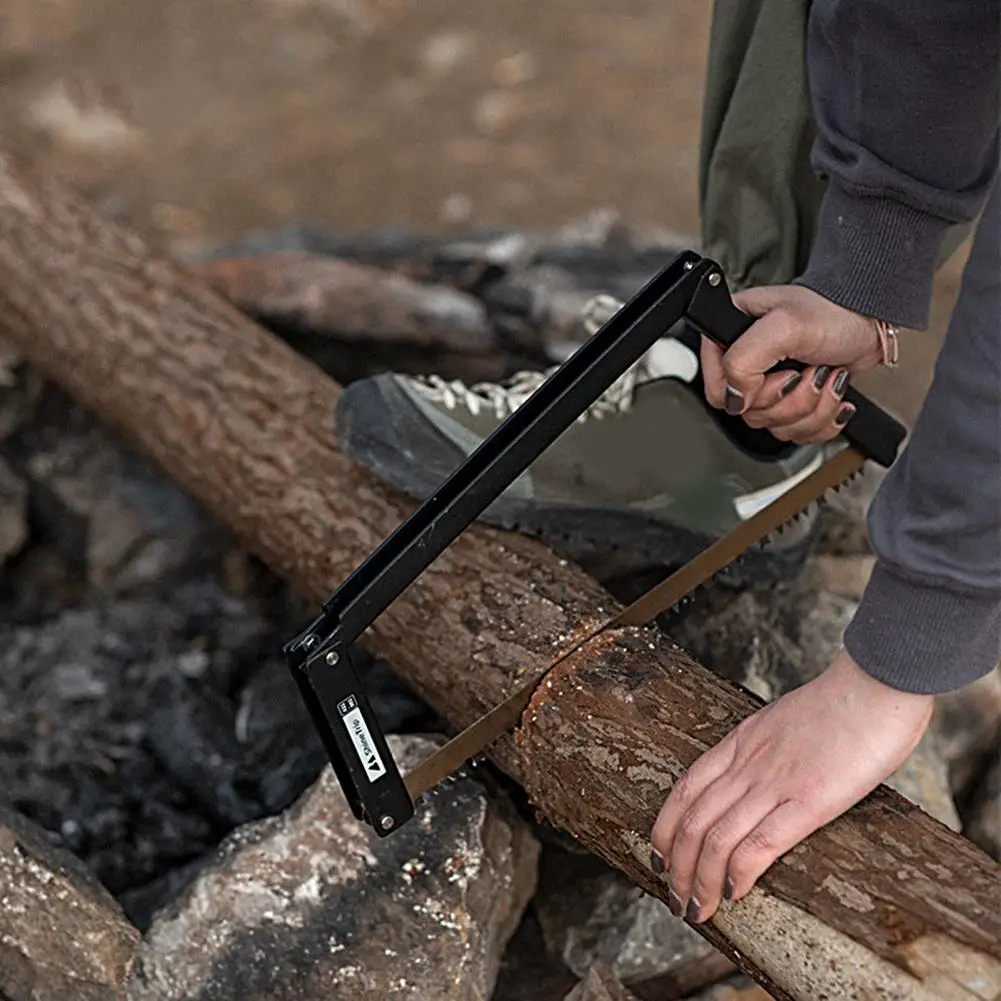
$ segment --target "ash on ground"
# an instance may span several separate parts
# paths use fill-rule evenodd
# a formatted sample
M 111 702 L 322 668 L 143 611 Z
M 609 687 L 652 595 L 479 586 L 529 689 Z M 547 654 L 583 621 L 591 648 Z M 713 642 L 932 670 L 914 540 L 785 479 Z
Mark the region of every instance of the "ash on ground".
M 13 385 L 0 389 L 0 415 L 7 415 L 7 433 L 0 445 L 0 482 L 15 484 L 0 501 L 0 537 L 15 542 L 0 552 L 0 788 L 7 803 L 43 827 L 56 845 L 72 851 L 116 897 L 139 928 L 147 926 L 153 909 L 177 892 L 190 866 L 238 825 L 284 810 L 317 779 L 327 758 L 281 656 L 281 646 L 299 630 L 312 610 L 240 549 L 227 532 L 201 512 L 191 500 L 59 392 L 20 369 Z M 434 717 L 381 662 L 363 659 L 367 682 L 387 731 L 433 728 Z

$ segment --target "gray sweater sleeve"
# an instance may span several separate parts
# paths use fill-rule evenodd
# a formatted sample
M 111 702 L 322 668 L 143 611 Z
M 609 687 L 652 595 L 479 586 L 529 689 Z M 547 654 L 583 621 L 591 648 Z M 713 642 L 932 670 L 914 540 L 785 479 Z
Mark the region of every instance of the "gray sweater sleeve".
M 931 693 L 953 690 L 991 671 L 1001 655 L 1001 180 L 994 187 L 975 236 L 958 301 L 937 362 L 933 381 L 908 443 L 877 492 L 869 511 L 869 534 L 878 562 L 858 609 L 845 634 L 845 646 L 862 669 L 896 688 Z
M 815 169 L 829 181 L 810 262 L 799 282 L 850 309 L 914 328 L 926 327 L 937 252 L 948 225 L 973 220 L 982 209 L 998 170 L 1001 4 L 995 0 L 814 0 L 808 36 L 808 59 L 818 135 L 813 157 Z M 873 499 L 868 530 L 878 563 L 844 639 L 847 650 L 866 672 L 899 689 L 929 693 L 950 691 L 994 669 L 1001 650 L 1001 193 L 998 181 L 980 220 L 961 290 L 926 401 L 907 446 Z
M 813 151 L 813 166 L 829 182 L 809 263 L 799 282 L 852 310 L 912 328 L 926 327 L 936 258 L 947 227 L 974 219 L 984 203 L 998 162 L 999 31 L 1001 3 L 990 0 L 813 0 L 808 26 L 807 63 L 818 138 Z

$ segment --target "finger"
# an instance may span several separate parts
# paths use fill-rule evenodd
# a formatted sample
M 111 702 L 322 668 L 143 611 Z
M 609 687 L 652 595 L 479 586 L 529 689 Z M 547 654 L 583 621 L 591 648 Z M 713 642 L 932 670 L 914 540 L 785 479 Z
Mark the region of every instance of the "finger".
M 766 376 L 755 399 L 754 406 L 746 411 L 747 415 L 754 411 L 766 409 L 780 402 L 801 384 L 802 380 L 811 378 L 815 369 L 808 368 L 798 372 L 786 370 L 772 373 Z
M 717 409 L 722 409 L 724 405 L 725 376 L 722 365 L 723 350 L 703 334 L 701 338 L 700 352 L 701 368 L 703 378 L 705 394 L 708 402 Z
M 687 811 L 707 787 L 719 778 L 732 764 L 735 752 L 735 741 L 729 736 L 700 756 L 675 784 L 662 807 L 651 833 L 653 848 L 650 865 L 657 874 L 663 873 L 671 856 L 673 842 L 678 824 Z
M 725 813 L 743 798 L 747 791 L 746 781 L 729 773 L 725 773 L 708 787 L 693 801 L 677 824 L 669 856 L 664 856 L 668 863 L 670 887 L 674 895 L 669 901 L 672 911 L 680 910 L 690 917 L 698 912 L 701 906 L 701 898 L 692 905 L 691 896 L 704 838 Z
M 799 801 L 787 800 L 776 807 L 737 845 L 730 856 L 728 868 L 729 884 L 727 888 L 731 899 L 738 900 L 748 893 L 763 873 L 778 859 L 836 815 L 828 811 L 811 810 Z
M 824 430 L 835 417 L 848 384 L 848 372 L 844 369 L 837 369 L 832 372 L 826 367 L 804 371 L 802 380 L 775 405 L 749 413 L 745 418 L 750 425 L 778 429 L 794 430 L 797 435 L 813 436 Z M 798 436 L 789 439 L 800 441 Z
M 819 371 L 811 367 L 790 376 L 786 376 L 780 385 L 778 399 L 770 404 L 764 403 L 747 411 L 743 417 L 750 426 L 773 428 L 794 423 L 811 416 L 819 398 L 813 383 Z
M 722 813 L 704 835 L 691 887 L 691 894 L 686 915 L 690 921 L 698 923 L 709 919 L 716 912 L 721 899 L 726 899 L 732 893 L 727 881 L 730 858 L 737 846 L 775 809 L 777 802 L 775 795 L 760 787 L 750 789 L 741 799 Z
M 777 429 L 782 433 L 772 432 L 775 436 L 801 445 L 810 444 L 821 444 L 832 440 L 844 431 L 845 427 L 856 411 L 856 407 L 849 403 L 839 405 L 832 423 L 821 426 L 817 431 L 812 431 L 809 426 L 798 431 L 794 425 L 792 429 L 786 428 Z
M 843 404 L 840 396 L 833 391 L 831 384 L 832 380 L 828 379 L 823 388 L 818 394 L 818 400 L 812 413 L 800 420 L 778 426 L 773 433 L 787 440 L 802 444 L 824 442 L 832 439 L 840 433 L 844 424 L 854 410 L 853 406 Z
M 737 307 L 749 315 L 756 317 L 760 317 L 781 307 L 788 305 L 790 294 L 790 286 L 764 285 L 743 289 L 733 293 L 732 300 Z
M 824 365 L 819 368 L 806 368 L 798 381 L 794 375 L 783 387 L 785 393 L 780 400 L 772 405 L 748 411 L 745 418 L 752 427 L 789 427 L 794 424 L 803 424 L 797 429 L 803 433 L 818 430 L 827 423 L 829 417 L 833 419 L 838 410 L 838 405 L 848 386 L 848 371 L 842 367 L 834 371 Z M 810 427 L 810 421 L 815 421 L 815 426 Z
M 782 308 L 777 308 L 760 317 L 723 355 L 723 366 L 727 384 L 744 401 L 744 409 L 755 404 L 757 395 L 763 387 L 766 372 L 776 364 L 786 359 L 797 357 L 803 334 L 799 324 L 788 311 Z

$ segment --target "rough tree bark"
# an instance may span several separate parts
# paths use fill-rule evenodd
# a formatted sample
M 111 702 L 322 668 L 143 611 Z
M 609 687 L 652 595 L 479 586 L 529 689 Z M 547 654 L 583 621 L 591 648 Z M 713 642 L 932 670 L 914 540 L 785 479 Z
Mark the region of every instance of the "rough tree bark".
M 278 573 L 317 600 L 325 596 L 399 521 L 409 506 L 337 452 L 331 421 L 338 388 L 313 365 L 172 264 L 149 254 L 137 236 L 111 224 L 60 185 L 8 157 L 0 158 L 0 335 L 17 343 L 39 368 L 122 432 L 229 526 Z M 779 999 L 994 999 L 1001 989 L 1001 870 L 989 857 L 885 788 L 775 864 L 752 895 L 724 910 L 700 931 Z M 540 811 L 652 893 L 665 899 L 667 887 L 648 870 L 648 830 L 671 783 L 703 751 L 755 708 L 750 698 L 706 670 L 656 631 L 630 629 L 592 641 L 543 684 L 516 737 L 499 741 L 490 756 L 528 789 Z M 524 678 L 541 671 L 570 638 L 613 610 L 614 602 L 588 577 L 529 540 L 478 527 L 467 533 L 380 619 L 366 640 L 456 726 L 466 725 Z

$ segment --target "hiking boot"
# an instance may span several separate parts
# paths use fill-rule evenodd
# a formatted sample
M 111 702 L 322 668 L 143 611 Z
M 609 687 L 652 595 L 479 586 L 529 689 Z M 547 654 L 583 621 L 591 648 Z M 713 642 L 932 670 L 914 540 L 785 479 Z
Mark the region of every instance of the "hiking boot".
M 560 553 L 592 570 L 596 558 L 609 576 L 679 566 L 815 470 L 825 458 L 823 447 L 787 445 L 706 404 L 699 368 L 698 333 L 680 328 L 675 336 L 663 337 L 487 508 L 478 520 L 539 538 Z M 424 501 L 457 466 L 548 377 L 551 370 L 520 372 L 505 382 L 469 384 L 436 376 L 385 374 L 355 382 L 342 393 L 335 415 L 341 450 L 384 481 Z M 761 547 L 755 547 L 728 576 L 733 583 L 761 582 L 789 576 L 801 567 L 816 531 L 816 510 Z M 613 299 L 591 310 L 589 329 L 595 330 L 618 304 Z

